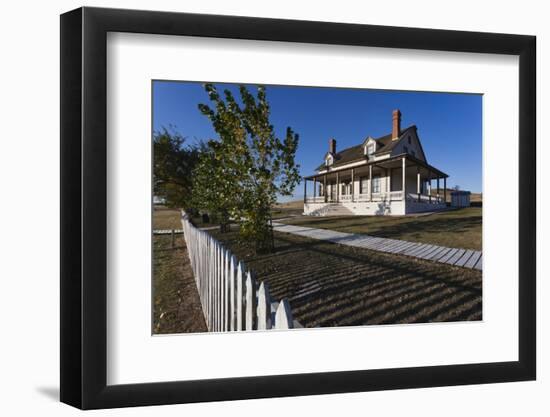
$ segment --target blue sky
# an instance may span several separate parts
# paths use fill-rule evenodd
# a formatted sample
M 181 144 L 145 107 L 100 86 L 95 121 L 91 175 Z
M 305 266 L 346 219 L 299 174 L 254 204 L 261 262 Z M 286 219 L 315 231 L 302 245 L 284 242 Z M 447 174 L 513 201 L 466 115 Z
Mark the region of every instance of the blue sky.
M 265 87 L 271 107 L 271 120 L 279 137 L 283 137 L 288 125 L 301 136 L 296 158 L 301 167 L 301 176 L 310 175 L 323 160 L 324 155 L 328 149 L 328 139 L 334 137 L 337 141 L 337 148 L 342 149 L 359 144 L 369 135 L 375 138 L 391 132 L 392 110 L 399 108 L 402 113 L 402 129 L 415 123 L 429 164 L 445 172 L 450 176 L 447 182 L 449 188 L 459 184 L 461 189 L 477 192 L 482 192 L 482 95 L 355 89 L 279 86 L 269 86 Z M 198 103 L 210 103 L 201 83 L 191 82 L 153 81 L 153 130 L 171 125 L 192 143 L 197 140 L 217 137 L 208 119 L 199 112 L 197 107 Z M 227 88 L 236 93 L 238 87 L 234 84 L 215 84 L 219 90 Z M 293 199 L 302 198 L 303 184 L 296 188 Z

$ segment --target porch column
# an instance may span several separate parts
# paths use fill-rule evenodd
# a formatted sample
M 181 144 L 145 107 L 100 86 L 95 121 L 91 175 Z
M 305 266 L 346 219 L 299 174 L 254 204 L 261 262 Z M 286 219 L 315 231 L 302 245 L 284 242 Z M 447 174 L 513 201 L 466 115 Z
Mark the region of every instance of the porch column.
M 307 180 L 308 179 L 304 178 L 304 203 L 306 203 L 307 199 Z
M 369 201 L 372 201 L 372 165 L 369 165 Z
M 419 203 L 421 198 L 420 195 L 420 170 L 418 164 L 417 166 L 417 196 Z
M 428 182 L 428 191 L 429 199 L 429 203 L 431 203 L 431 179 L 432 181 L 431 171 L 429 171 Z
M 323 191 L 325 203 L 328 201 L 327 183 L 327 174 L 324 175 L 324 180 Z
M 391 201 L 391 184 L 392 178 L 393 168 L 389 168 L 388 185 L 389 200 Z
M 339 172 L 336 172 L 336 202 L 339 202 L 340 187 L 339 186 Z
M 439 180 L 440 180 L 439 176 L 436 177 L 437 191 L 436 193 L 437 197 L 437 202 L 439 202 L 439 200 L 440 194 L 439 196 L 440 190 L 440 184 Z
M 402 159 L 402 200 L 405 201 L 406 194 L 406 159 L 404 156 Z
M 446 187 L 447 189 L 446 184 L 446 177 L 444 177 L 444 202 L 446 206 L 446 194 L 447 190 Z
M 354 187 L 355 189 L 354 180 L 354 168 L 352 168 L 351 171 L 351 202 L 354 202 Z

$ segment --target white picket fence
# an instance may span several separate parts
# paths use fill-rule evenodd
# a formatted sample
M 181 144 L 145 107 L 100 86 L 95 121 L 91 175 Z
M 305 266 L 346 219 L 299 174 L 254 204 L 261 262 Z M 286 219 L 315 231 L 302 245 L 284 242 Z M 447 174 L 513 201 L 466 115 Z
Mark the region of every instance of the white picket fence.
M 288 300 L 284 298 L 277 303 L 272 301 L 267 284 L 263 282 L 258 286 L 253 274 L 246 270 L 244 263 L 238 261 L 234 255 L 219 242 L 206 232 L 197 228 L 190 222 L 186 213 L 182 211 L 182 224 L 187 248 L 204 315 L 208 329 L 213 332 L 252 330 L 285 329 L 301 327 L 293 318 Z

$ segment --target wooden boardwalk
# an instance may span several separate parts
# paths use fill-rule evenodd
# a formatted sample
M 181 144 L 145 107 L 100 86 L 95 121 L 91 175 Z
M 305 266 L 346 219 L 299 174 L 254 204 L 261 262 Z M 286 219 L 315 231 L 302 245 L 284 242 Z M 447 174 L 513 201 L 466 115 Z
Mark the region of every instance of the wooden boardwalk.
M 274 231 L 289 233 L 314 239 L 328 241 L 344 245 L 364 248 L 377 251 L 408 256 L 431 261 L 472 269 L 482 270 L 482 252 L 480 251 L 452 248 L 429 244 L 386 238 L 376 237 L 364 234 L 356 234 L 340 232 L 329 230 L 282 224 L 284 223 L 273 222 Z

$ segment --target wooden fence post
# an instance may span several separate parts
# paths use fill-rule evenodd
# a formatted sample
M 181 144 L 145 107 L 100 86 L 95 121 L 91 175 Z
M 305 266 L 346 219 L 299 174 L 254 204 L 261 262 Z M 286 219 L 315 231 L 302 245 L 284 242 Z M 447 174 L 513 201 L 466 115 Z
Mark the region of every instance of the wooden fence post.
M 269 291 L 268 284 L 264 282 L 261 282 L 258 292 L 257 320 L 257 330 L 268 330 L 272 328 L 271 317 L 271 301 Z
M 242 261 L 238 263 L 237 272 L 237 280 L 236 311 L 237 319 L 236 330 L 240 331 L 244 330 L 243 321 L 243 317 L 244 309 L 243 311 L 244 288 L 244 265 Z
M 236 259 L 232 254 L 231 258 L 229 275 L 230 283 L 230 331 L 236 331 L 236 308 L 235 301 L 236 301 L 235 297 L 236 293 L 235 283 L 236 277 L 235 278 Z
M 291 311 L 290 306 L 287 299 L 283 298 L 280 302 L 275 315 L 275 329 L 289 329 L 293 327 L 293 319 Z
M 208 236 L 204 236 L 204 242 L 203 253 L 204 275 L 206 286 L 205 284 L 206 290 L 206 295 L 205 300 L 207 308 L 207 322 L 208 330 L 211 331 L 211 313 L 210 309 L 211 307 L 210 298 L 211 292 L 209 275 L 208 252 Z
M 214 309 L 214 323 L 215 321 L 214 330 L 219 332 L 219 313 L 220 297 L 220 293 L 218 275 L 218 243 L 214 238 L 214 246 L 212 264 L 213 262 L 213 276 L 215 292 L 214 295 L 215 300 Z
M 223 315 L 224 295 L 222 275 L 221 276 L 222 270 L 222 249 L 221 244 L 218 244 L 216 257 L 217 265 L 217 274 L 216 278 L 218 283 L 219 303 L 218 308 L 218 331 L 223 331 Z
M 215 290 L 214 269 L 213 257 L 214 239 L 210 237 L 208 238 L 209 246 L 207 262 L 209 271 L 208 275 L 210 283 L 210 295 L 209 302 L 210 300 L 211 327 L 211 331 L 215 331 L 215 298 L 216 294 Z
M 216 259 L 217 243 L 216 239 L 212 239 L 212 244 L 211 257 L 210 261 L 212 270 L 211 274 L 213 293 L 212 302 L 213 300 L 213 331 L 217 331 L 218 321 L 218 315 L 219 295 L 217 279 L 217 263 Z
M 256 303 L 256 282 L 252 277 L 250 271 L 247 272 L 246 287 L 246 321 L 245 325 L 247 330 L 255 330 Z
M 210 301 L 211 291 L 209 275 L 208 250 L 209 250 L 208 243 L 209 239 L 206 235 L 204 239 L 203 254 L 204 274 L 206 291 L 206 295 L 205 299 L 207 310 L 207 322 L 208 330 L 211 331 L 211 305 Z
M 197 246 L 197 276 L 199 288 L 199 293 L 201 300 L 201 305 L 203 309 L 204 314 L 206 323 L 207 323 L 207 312 L 204 307 L 206 306 L 204 302 L 205 298 L 205 289 L 203 281 L 203 265 L 202 261 L 203 255 L 202 239 L 199 233 L 195 233 L 195 235 Z
M 202 242 L 203 242 L 202 249 L 202 256 L 203 274 L 203 278 L 205 291 L 205 295 L 204 300 L 206 308 L 207 314 L 207 322 L 208 330 L 211 331 L 210 322 L 210 309 L 209 300 L 210 292 L 208 276 L 208 266 L 207 259 L 208 253 L 207 255 L 208 242 L 207 237 L 201 233 L 202 237 L 203 237 Z
M 230 258 L 229 250 L 226 248 L 224 256 L 225 261 L 224 266 L 224 273 L 223 271 L 225 282 L 225 331 L 231 331 L 231 307 L 230 305 L 231 295 L 229 270 L 231 261 Z

